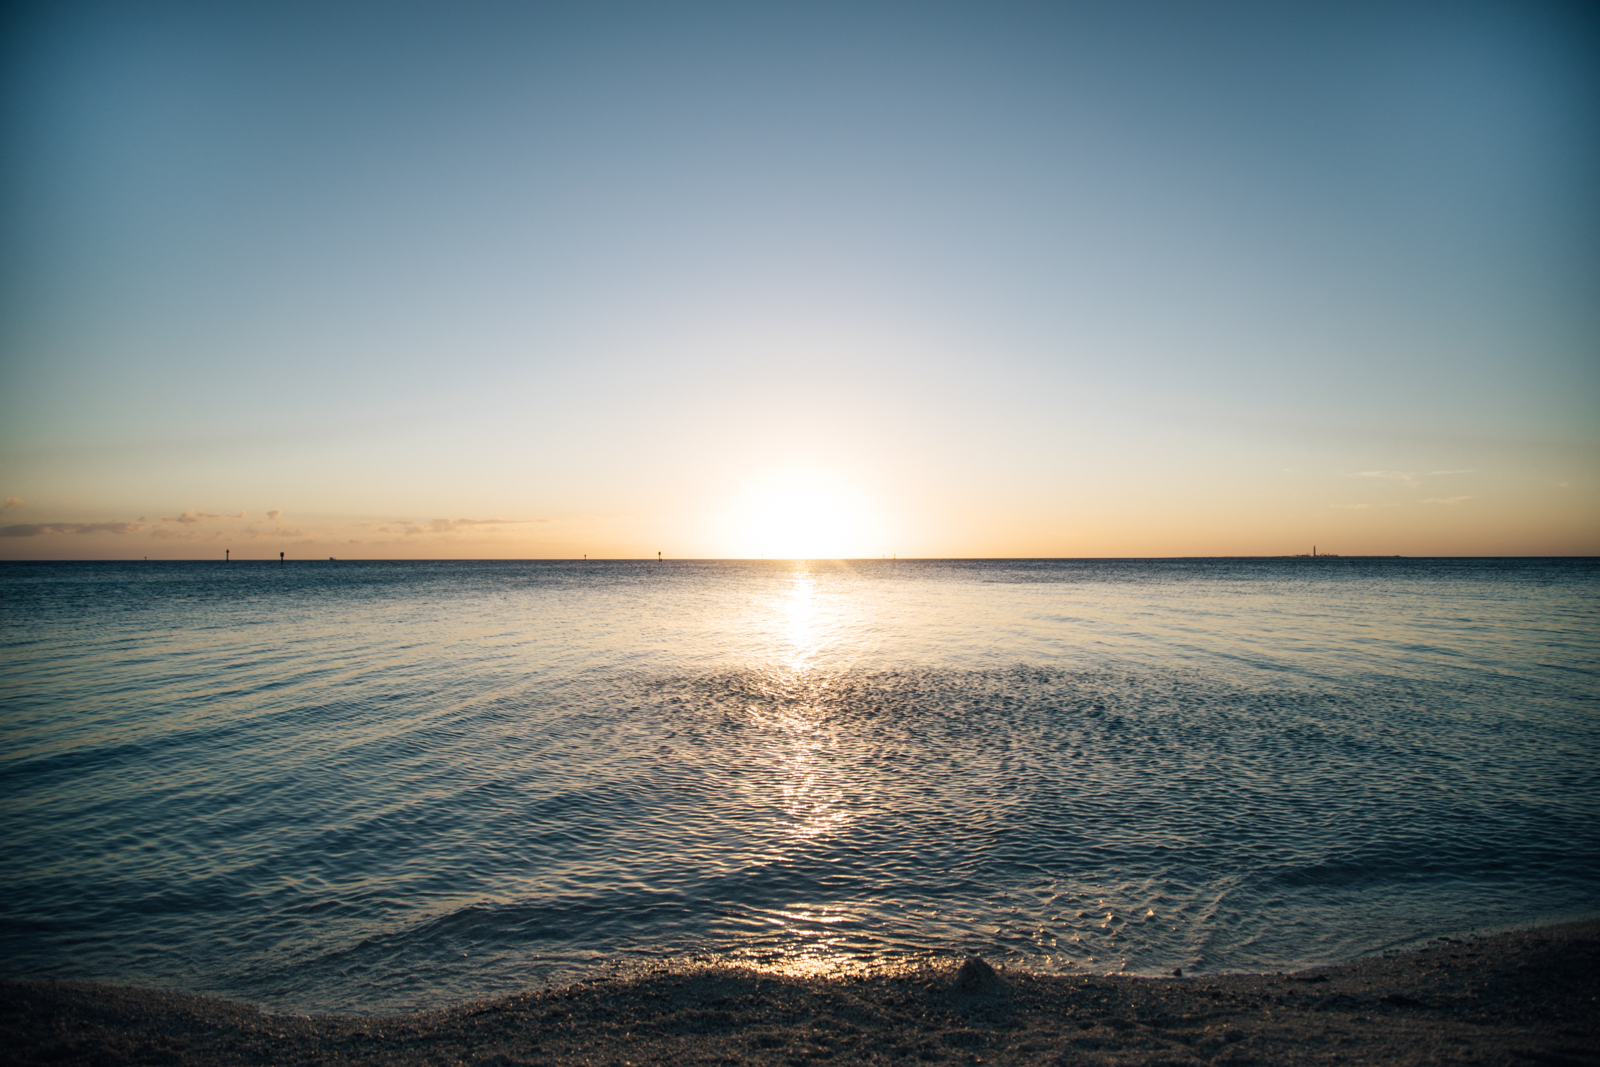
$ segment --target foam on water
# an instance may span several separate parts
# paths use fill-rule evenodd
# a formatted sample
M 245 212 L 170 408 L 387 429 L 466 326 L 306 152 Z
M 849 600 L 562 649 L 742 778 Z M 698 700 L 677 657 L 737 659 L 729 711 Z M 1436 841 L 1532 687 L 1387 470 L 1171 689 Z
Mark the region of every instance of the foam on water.
M 1335 960 L 1426 936 L 1600 912 L 1600 721 L 1596 720 L 1600 566 L 1592 561 L 1145 561 L 1140 562 L 28 564 L 2 565 L 0 966 L 8 973 L 167 985 L 299 1010 L 375 1011 L 433 1005 L 577 976 L 600 964 L 710 954 L 793 970 L 875 969 L 928 953 L 973 953 L 1046 971 L 1274 969 Z

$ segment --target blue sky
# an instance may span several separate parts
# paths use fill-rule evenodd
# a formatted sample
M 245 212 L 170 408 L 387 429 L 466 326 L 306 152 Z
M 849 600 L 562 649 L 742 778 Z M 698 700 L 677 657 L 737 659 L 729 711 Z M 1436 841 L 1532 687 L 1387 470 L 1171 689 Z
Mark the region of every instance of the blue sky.
M 1166 555 L 1328 551 L 1421 554 L 1600 552 L 1600 218 L 1600 33 L 1582 6 L 1522 4 L 1033 4 L 23 5 L 8 14 L 0 452 L 0 557 L 343 555 Z

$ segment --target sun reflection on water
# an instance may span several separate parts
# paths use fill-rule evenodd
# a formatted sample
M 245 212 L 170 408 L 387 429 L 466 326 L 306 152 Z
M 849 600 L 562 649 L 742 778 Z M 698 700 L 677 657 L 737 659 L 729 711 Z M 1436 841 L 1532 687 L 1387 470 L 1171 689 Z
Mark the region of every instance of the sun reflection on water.
M 788 590 L 780 605 L 784 622 L 784 633 L 787 640 L 785 666 L 797 675 L 802 675 L 810 669 L 821 646 L 821 622 L 814 577 L 806 570 L 798 570 L 790 581 Z
M 831 617 L 815 576 L 804 563 L 798 565 L 773 603 L 779 621 L 765 701 L 748 710 L 770 737 L 769 779 L 783 816 L 774 843 L 780 856 L 792 859 L 819 848 L 853 819 L 835 766 L 840 743 L 826 705 L 827 678 L 817 661 L 837 639 L 840 619 Z M 837 973 L 850 959 L 835 928 L 849 920 L 846 911 L 835 904 L 822 909 L 799 901 L 774 901 L 767 920 L 783 930 L 782 947 L 759 962 L 765 968 L 799 976 Z
M 781 602 L 785 646 L 782 651 L 776 698 L 762 716 L 776 735 L 774 766 L 781 784 L 782 805 L 788 819 L 787 837 L 814 842 L 840 826 L 849 818 L 842 806 L 842 793 L 830 774 L 832 761 L 826 758 L 839 744 L 829 727 L 825 707 L 819 699 L 827 685 L 815 668 L 815 661 L 825 642 L 826 625 L 813 576 L 803 566 L 794 573 Z

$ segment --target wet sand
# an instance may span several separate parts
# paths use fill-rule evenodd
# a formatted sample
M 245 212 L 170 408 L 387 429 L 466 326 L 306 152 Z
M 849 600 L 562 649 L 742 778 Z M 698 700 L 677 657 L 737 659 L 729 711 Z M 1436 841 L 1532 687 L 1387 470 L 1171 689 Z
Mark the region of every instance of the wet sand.
M 0 1057 L 13 1064 L 616 1064 L 988 1063 L 993 1064 L 1393 1063 L 1600 1064 L 1600 919 L 1465 941 L 1438 941 L 1418 951 L 1296 973 L 1164 979 L 997 974 L 981 963 L 925 968 L 890 977 L 798 979 L 728 968 L 657 971 L 626 979 L 598 980 L 430 1013 L 382 1018 L 269 1016 L 245 1005 L 179 994 L 76 983 L 0 982 Z

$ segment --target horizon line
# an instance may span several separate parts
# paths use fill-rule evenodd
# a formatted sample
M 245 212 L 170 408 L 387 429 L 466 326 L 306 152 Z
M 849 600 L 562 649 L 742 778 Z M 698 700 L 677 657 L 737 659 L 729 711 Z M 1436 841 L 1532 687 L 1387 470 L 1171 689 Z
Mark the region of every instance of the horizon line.
M 1600 554 L 1547 554 L 1439 555 L 1317 553 L 1313 554 L 1246 554 L 1122 556 L 1031 556 L 825 557 L 647 557 L 423 557 L 267 557 L 216 560 L 211 557 L 160 558 L 138 557 L 98 559 L 67 558 L 55 559 L 0 559 L 0 564 L 123 563 L 127 562 L 242 563 L 302 563 L 325 562 L 356 563 L 629 563 L 691 563 L 912 562 L 1128 562 L 1226 560 L 1516 560 L 1554 559 L 1600 560 Z

